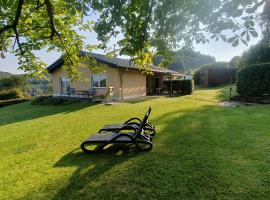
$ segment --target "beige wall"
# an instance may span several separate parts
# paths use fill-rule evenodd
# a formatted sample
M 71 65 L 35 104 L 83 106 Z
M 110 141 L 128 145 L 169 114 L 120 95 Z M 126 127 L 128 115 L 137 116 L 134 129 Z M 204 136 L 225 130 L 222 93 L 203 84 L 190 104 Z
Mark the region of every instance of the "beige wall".
M 74 88 L 76 89 L 74 90 L 88 91 L 90 87 L 90 81 L 91 73 L 89 69 L 89 68 L 84 67 L 81 63 L 81 65 L 79 68 L 79 70 L 82 74 L 83 78 L 87 79 L 84 81 L 75 81 L 71 83 L 71 87 Z M 63 67 L 61 67 L 57 69 L 52 73 L 52 81 L 53 93 L 55 96 L 59 96 L 60 94 L 60 77 L 64 77 L 68 78 L 67 73 L 64 69 L 63 71 Z
M 132 98 L 134 97 L 141 96 L 145 96 L 146 94 L 146 75 L 142 74 L 139 70 L 127 70 L 123 71 L 122 69 L 122 77 L 123 91 L 123 95 L 124 99 Z
M 142 74 L 139 70 L 129 70 L 117 68 L 110 67 L 104 64 L 100 64 L 103 66 L 104 71 L 103 73 L 107 75 L 107 88 L 96 88 L 94 94 L 97 96 L 102 95 L 106 95 L 108 91 L 108 87 L 113 87 L 113 99 L 117 100 L 124 99 L 141 96 L 146 96 L 146 76 Z M 88 80 L 86 81 L 77 81 L 71 83 L 71 87 L 78 91 L 79 90 L 85 91 L 89 91 L 91 84 L 91 73 L 88 67 L 84 67 L 82 63 L 78 70 L 84 75 L 82 76 Z M 52 73 L 52 79 L 53 93 L 56 97 L 60 95 L 60 86 L 59 77 L 67 77 L 67 73 L 61 67 L 57 69 Z

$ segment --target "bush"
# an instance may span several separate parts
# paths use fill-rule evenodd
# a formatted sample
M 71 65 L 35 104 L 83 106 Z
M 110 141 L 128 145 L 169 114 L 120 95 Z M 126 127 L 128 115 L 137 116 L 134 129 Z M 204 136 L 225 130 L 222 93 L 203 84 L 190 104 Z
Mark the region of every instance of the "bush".
M 0 89 L 6 89 L 6 90 L 14 88 L 24 88 L 26 84 L 26 80 L 24 76 L 18 75 L 11 75 L 13 76 L 2 78 L 0 80 Z
M 40 96 L 42 97 L 38 97 L 30 102 L 32 103 L 30 104 L 37 105 L 66 105 L 75 103 L 80 102 L 82 101 L 78 99 L 67 98 L 63 97 L 44 96 Z
M 19 98 L 19 94 L 17 90 L 15 89 L 12 89 L 8 90 L 4 90 L 0 91 L 0 100 L 4 100 L 13 99 Z
M 265 63 L 263 64 L 251 65 L 247 67 L 245 67 L 238 71 L 237 76 L 237 80 L 236 84 L 238 93 L 243 96 L 248 96 L 257 97 L 261 96 L 270 95 L 270 63 Z
M 193 92 L 194 84 L 192 80 L 182 80 L 180 81 L 181 85 L 180 83 L 181 87 L 181 93 L 184 94 L 191 94 Z
M 29 99 L 29 96 L 25 93 L 27 92 L 22 91 L 21 89 L 17 89 L 13 88 L 14 89 L 8 89 L 0 91 L 0 100 L 16 99 L 19 98 L 25 99 Z
M 191 94 L 193 91 L 193 80 L 172 80 L 172 89 L 174 93 L 185 94 Z M 164 89 L 168 91 L 170 91 L 170 81 L 164 81 Z

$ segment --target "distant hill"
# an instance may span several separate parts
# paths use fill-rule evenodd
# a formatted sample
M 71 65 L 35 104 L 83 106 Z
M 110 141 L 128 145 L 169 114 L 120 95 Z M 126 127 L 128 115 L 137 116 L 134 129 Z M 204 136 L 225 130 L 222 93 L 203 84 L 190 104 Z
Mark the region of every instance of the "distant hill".
M 176 55 L 174 59 L 168 68 L 179 72 L 185 73 L 193 71 L 197 69 L 201 66 L 207 64 L 211 64 L 216 62 L 215 57 L 214 57 L 207 55 L 202 54 L 199 52 L 193 52 L 192 55 L 188 56 Z M 153 60 L 154 65 L 157 65 L 161 62 L 162 58 L 163 57 L 157 56 L 155 56 Z
M 0 78 L 8 77 L 14 74 L 12 74 L 12 73 L 0 71 Z

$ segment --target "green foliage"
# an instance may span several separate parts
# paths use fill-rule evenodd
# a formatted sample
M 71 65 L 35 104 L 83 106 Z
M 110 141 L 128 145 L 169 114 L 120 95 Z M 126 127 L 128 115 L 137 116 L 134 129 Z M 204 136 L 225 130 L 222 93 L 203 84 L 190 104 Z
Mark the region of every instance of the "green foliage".
M 246 96 L 250 96 L 254 97 L 259 96 L 270 95 L 270 63 L 263 63 L 265 64 L 250 65 L 252 66 L 245 67 L 238 71 L 237 76 L 237 80 L 236 84 L 237 88 L 237 92 L 241 95 Z
M 16 75 L 11 75 L 11 76 L 3 78 L 0 79 L 0 89 L 4 89 L 19 88 L 24 88 L 26 84 L 26 80 L 24 76 Z
M 245 67 L 253 64 L 257 64 L 261 63 L 270 62 L 270 46 L 266 45 L 265 39 L 262 40 L 262 41 L 255 45 L 250 47 L 246 52 L 244 52 L 242 56 L 240 61 L 240 65 L 241 67 Z
M 192 94 L 194 87 L 193 80 L 172 80 L 172 89 L 173 93 L 176 93 L 186 95 Z M 170 83 L 171 85 L 170 81 L 164 81 L 164 88 L 166 91 L 170 91 Z
M 230 60 L 229 65 L 231 67 L 233 67 L 238 68 L 240 65 L 241 61 L 241 57 L 239 56 L 235 56 Z
M 192 94 L 194 86 L 194 84 L 193 80 L 180 80 L 181 88 L 181 93 L 187 95 Z
M 27 99 L 29 98 L 29 95 L 25 92 L 26 90 L 26 86 L 27 82 L 25 77 L 21 75 L 13 75 L 3 78 L 0 79 L 0 99 L 4 99 L 5 100 L 10 99 L 14 99 L 18 98 Z
M 91 45 L 84 44 L 83 37 L 78 34 L 74 28 L 91 31 L 91 27 L 94 23 L 89 22 L 82 24 L 80 18 L 80 13 L 90 9 L 86 7 L 80 11 L 80 7 L 85 5 L 76 1 L 56 0 L 58 1 L 44 0 L 39 1 L 33 0 L 24 1 L 22 0 L 1 0 L 0 3 L 1 7 L 0 12 L 0 53 L 9 52 L 19 57 L 19 61 L 20 69 L 26 71 L 29 75 L 37 77 L 43 77 L 46 72 L 46 64 L 37 57 L 34 52 L 41 49 L 46 49 L 49 51 L 60 51 L 65 59 L 65 68 L 68 72 L 70 77 L 75 80 L 81 78 L 76 67 L 79 62 L 79 50 L 93 48 Z
M 247 44 L 251 37 L 258 37 L 255 27 L 256 11 L 264 4 L 264 0 L 227 0 L 223 1 L 203 0 L 143 0 L 122 1 L 102 0 L 95 1 L 91 0 L 54 0 L 27 0 L 0 0 L 0 49 L 1 59 L 5 57 L 4 53 L 9 52 L 19 57 L 20 68 L 33 76 L 41 76 L 46 72 L 45 65 L 35 54 L 36 50 L 44 49 L 61 52 L 65 61 L 64 65 L 70 78 L 74 80 L 81 79 L 81 75 L 76 68 L 81 60 L 79 50 L 92 50 L 98 47 L 108 51 L 113 51 L 107 47 L 112 38 L 118 45 L 114 53 L 129 55 L 144 71 L 149 72 L 152 55 L 161 55 L 164 59 L 160 66 L 165 66 L 172 59 L 174 51 L 192 47 L 194 43 L 205 43 L 211 40 L 221 40 L 226 41 L 236 47 L 240 42 Z M 95 30 L 102 45 L 85 44 L 84 38 L 76 30 L 91 31 Z M 83 16 L 89 15 L 96 12 L 97 19 L 95 24 L 88 18 L 83 21 Z
M 38 97 L 31 101 L 31 104 L 36 105 L 65 105 L 81 102 L 81 100 L 77 99 L 70 99 L 62 97 L 45 96 L 40 96 L 42 97 Z
M 1 90 L 0 93 L 0 100 L 4 100 L 13 99 L 19 98 L 19 95 L 17 90 L 15 89 L 12 89 L 8 90 Z
M 199 52 L 189 51 L 191 52 L 176 52 L 174 57 L 171 63 L 169 63 L 168 67 L 169 69 L 184 73 L 185 72 L 192 71 L 198 68 L 202 65 L 214 63 L 216 62 L 215 58 L 211 56 L 202 54 Z M 153 64 L 155 65 L 159 65 L 161 62 L 162 61 L 162 57 L 160 56 L 154 56 L 153 59 Z
M 240 42 L 247 44 L 251 37 L 257 37 L 258 35 L 255 29 L 255 12 L 265 1 L 242 0 L 238 1 L 228 0 L 224 1 L 192 0 L 188 1 L 184 0 L 162 1 L 144 0 L 146 1 L 135 0 L 126 2 L 112 1 L 108 1 L 102 5 L 100 18 L 97 22 L 95 27 L 99 38 L 106 45 L 111 37 L 122 33 L 125 37 L 118 42 L 120 54 L 125 54 L 135 58 L 138 52 L 148 52 L 149 46 L 153 49 L 155 55 L 162 55 L 165 60 L 170 59 L 175 49 L 180 50 L 192 47 L 194 42 L 199 43 L 204 43 L 210 40 L 221 40 L 229 42 L 233 46 L 237 46 Z
M 16 99 L 18 98 L 25 99 L 29 99 L 29 95 L 26 92 L 19 88 L 13 88 L 11 89 L 5 89 L 0 91 L 0 100 Z

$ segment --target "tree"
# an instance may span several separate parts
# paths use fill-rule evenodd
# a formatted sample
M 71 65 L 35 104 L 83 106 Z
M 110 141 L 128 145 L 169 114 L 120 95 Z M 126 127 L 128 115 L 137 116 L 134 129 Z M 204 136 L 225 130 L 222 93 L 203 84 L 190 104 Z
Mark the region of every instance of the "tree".
M 263 40 L 258 43 L 258 44 L 251 46 L 248 50 L 243 53 L 240 62 L 240 67 L 245 67 L 254 64 L 265 63 L 270 62 L 270 48 Z
M 229 66 L 234 67 L 239 67 L 239 66 L 241 62 L 241 57 L 239 56 L 235 56 L 230 60 L 229 65 Z
M 184 73 L 192 71 L 198 68 L 203 65 L 215 63 L 216 61 L 214 57 L 207 55 L 202 54 L 199 52 L 190 51 L 188 54 L 184 54 L 183 56 L 182 52 L 175 52 L 172 61 L 168 66 L 169 69 Z M 154 56 L 153 60 L 153 64 L 155 65 L 159 65 L 162 61 L 162 57 L 160 56 Z
M 236 46 L 241 42 L 247 44 L 251 37 L 259 36 L 254 28 L 255 24 L 256 11 L 264 4 L 266 0 L 226 0 L 222 1 L 210 0 L 116 0 L 27 0 L 0 0 L 0 47 L 1 57 L 5 57 L 3 52 L 11 52 L 19 57 L 20 68 L 28 72 L 32 75 L 41 75 L 44 71 L 45 64 L 38 59 L 33 52 L 46 47 L 50 51 L 61 51 L 65 61 L 64 66 L 72 79 L 78 79 L 80 75 L 76 68 L 80 59 L 80 50 L 85 49 L 91 50 L 97 47 L 90 44 L 84 44 L 83 39 L 76 30 L 95 30 L 102 44 L 100 48 L 107 49 L 107 45 L 112 37 L 117 37 L 119 47 L 115 53 L 130 55 L 145 71 L 149 70 L 149 65 L 152 61 L 153 54 L 161 55 L 165 58 L 160 66 L 167 65 L 175 51 L 191 48 L 194 42 L 201 43 L 207 42 L 211 39 L 217 40 L 222 39 Z M 95 11 L 99 17 L 95 25 L 90 21 L 83 20 L 83 16 L 89 15 Z M 231 32 L 230 36 L 226 38 L 227 32 Z M 86 58 L 85 62 L 92 62 Z
M 18 75 L 13 75 L 8 77 L 2 78 L 0 80 L 0 89 L 2 90 L 6 89 L 19 88 L 24 88 L 26 84 L 26 80 L 24 76 Z

